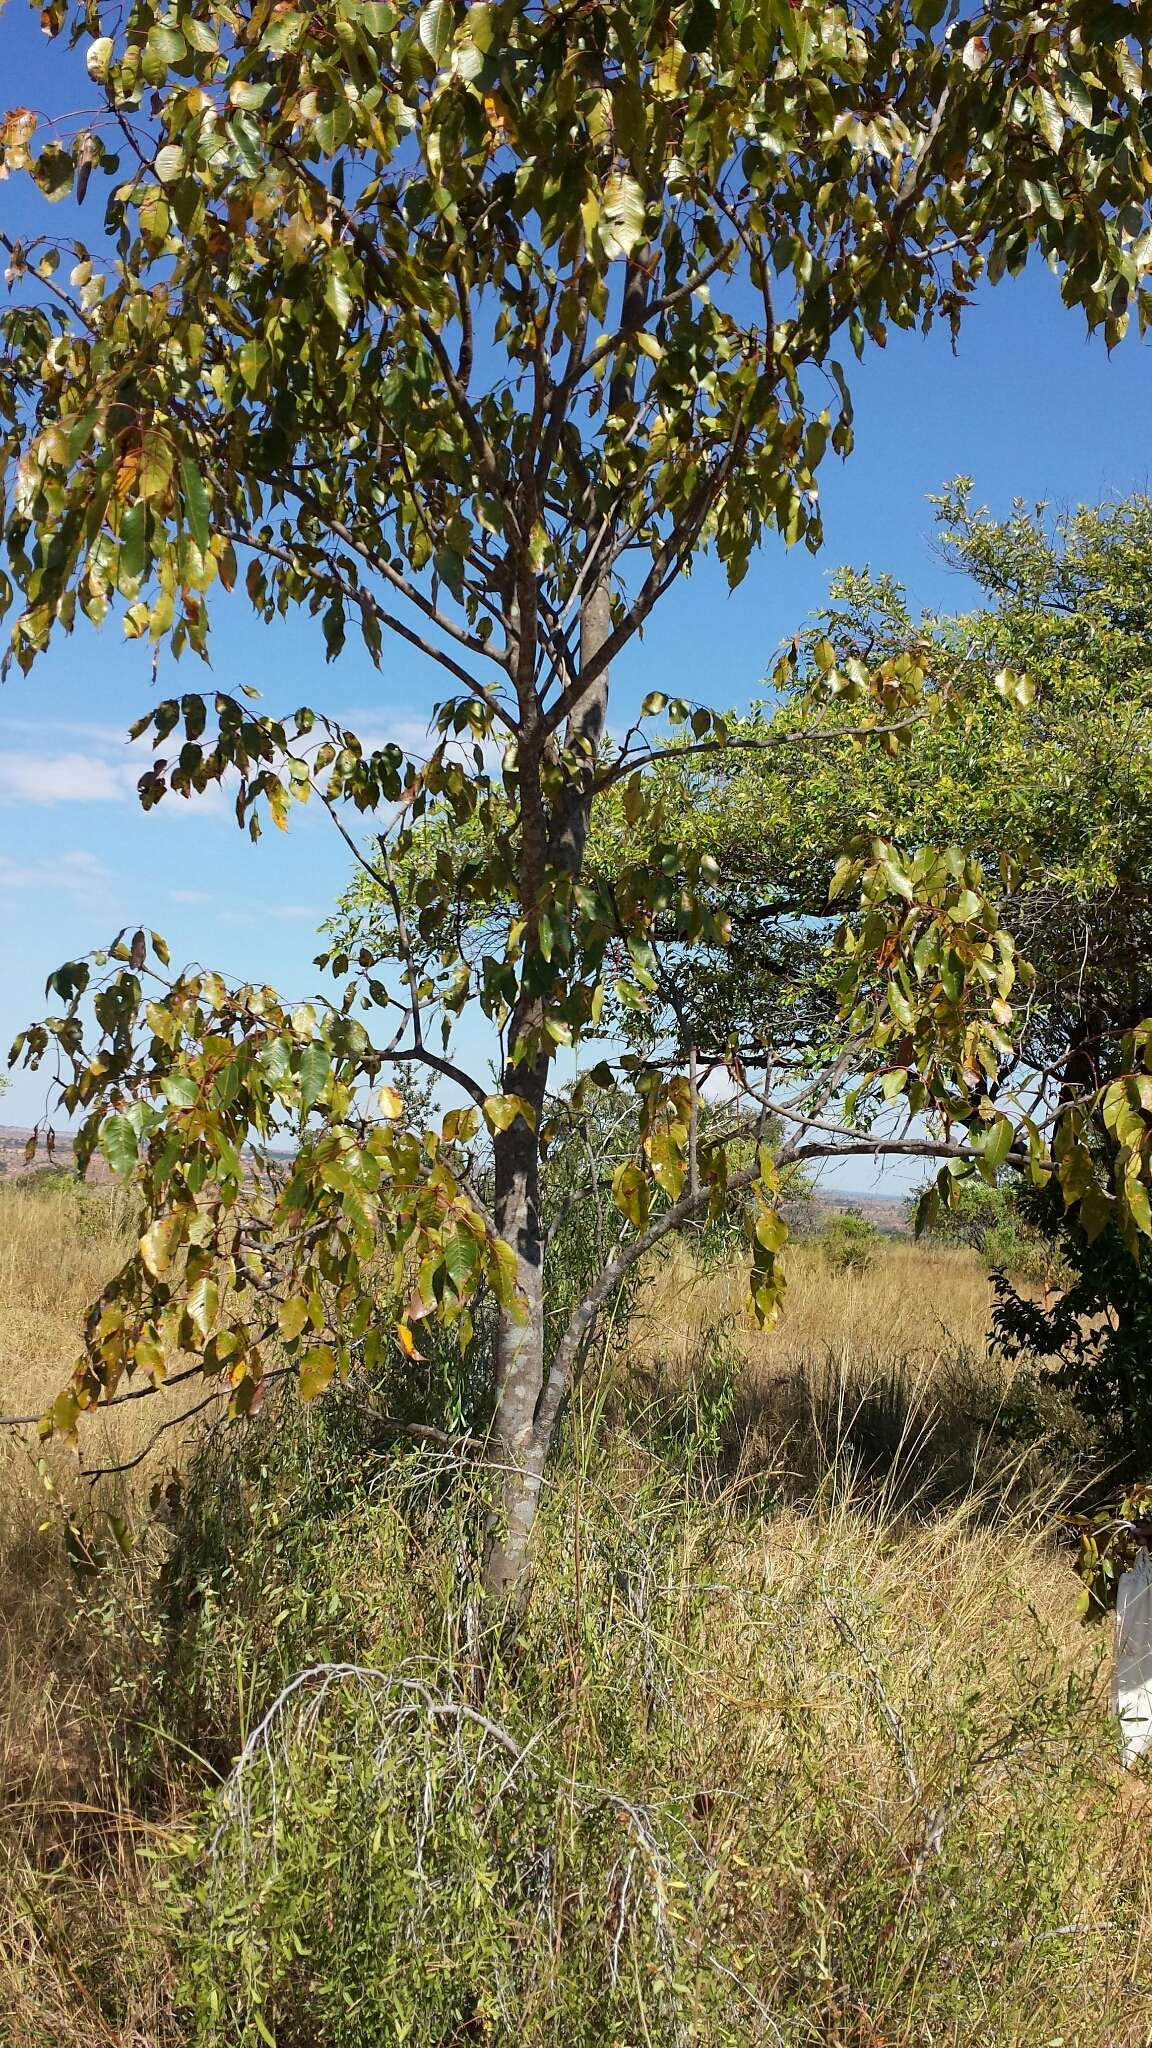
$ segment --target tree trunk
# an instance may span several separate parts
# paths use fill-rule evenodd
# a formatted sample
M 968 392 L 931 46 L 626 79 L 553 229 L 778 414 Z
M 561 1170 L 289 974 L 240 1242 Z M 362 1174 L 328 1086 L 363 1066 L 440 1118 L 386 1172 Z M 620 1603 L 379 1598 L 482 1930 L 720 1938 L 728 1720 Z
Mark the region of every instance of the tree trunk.
M 536 1441 L 535 1416 L 544 1378 L 544 1241 L 539 1205 L 539 1139 L 521 1117 L 495 1141 L 495 1219 L 500 1236 L 515 1250 L 519 1312 L 502 1308 L 497 1323 L 495 1405 L 488 1449 L 494 1496 L 484 1567 L 486 1593 L 504 1605 L 518 1605 L 526 1585 L 529 1542 L 536 1514 L 543 1466 Z M 542 1107 L 546 1069 L 534 1074 L 529 1083 L 518 1069 L 505 1081 L 509 1091 L 524 1094 L 538 1111 Z
M 496 1349 L 496 1400 L 489 1442 L 489 1463 L 494 1483 L 494 1504 L 484 1563 L 485 1593 L 515 1614 L 527 1594 L 531 1543 L 546 1462 L 559 1415 L 551 1410 L 542 1419 L 540 1409 L 545 1389 L 545 1242 L 540 1208 L 539 1135 L 520 1118 L 495 1141 L 495 1221 L 501 1237 L 515 1250 L 520 1312 L 500 1311 Z M 580 737 L 590 749 L 587 772 L 574 778 L 561 814 L 555 818 L 549 863 L 575 877 L 581 872 L 591 815 L 595 755 L 602 736 L 607 705 L 608 677 L 604 672 L 573 709 L 567 738 Z M 605 581 L 586 594 L 581 621 L 582 663 L 598 653 L 610 629 L 609 592 Z M 547 1084 L 548 1062 L 541 1062 L 527 1074 L 522 1066 L 509 1068 L 503 1084 L 507 1092 L 524 1095 L 541 1119 Z
M 545 1243 L 540 1209 L 539 1134 L 519 1118 L 495 1143 L 495 1220 L 501 1237 L 515 1249 L 521 1313 L 500 1312 L 496 1348 L 496 1400 L 489 1442 L 489 1463 L 494 1483 L 494 1505 L 483 1564 L 486 1593 L 507 1610 L 518 1611 L 527 1593 L 531 1543 L 546 1463 L 563 1401 L 548 1399 L 545 1366 Z M 585 766 L 574 771 L 552 819 L 546 858 L 549 868 L 577 879 L 582 871 L 593 806 L 596 760 L 605 735 L 610 678 L 605 668 L 573 703 L 566 732 L 566 747 L 585 749 Z M 599 655 L 611 631 L 611 598 L 615 551 L 609 543 L 581 602 L 581 669 Z M 508 1069 L 503 1082 L 506 1091 L 525 1096 L 541 1119 L 550 1064 L 544 1059 L 528 1072 L 521 1065 Z M 628 263 L 620 324 L 624 327 L 641 325 L 647 296 L 647 270 L 639 255 Z M 620 412 L 631 397 L 633 373 L 625 368 L 613 382 L 609 404 Z M 523 906 L 530 920 L 535 906 L 529 900 Z M 514 1021 L 510 1042 L 516 1041 L 519 1019 Z

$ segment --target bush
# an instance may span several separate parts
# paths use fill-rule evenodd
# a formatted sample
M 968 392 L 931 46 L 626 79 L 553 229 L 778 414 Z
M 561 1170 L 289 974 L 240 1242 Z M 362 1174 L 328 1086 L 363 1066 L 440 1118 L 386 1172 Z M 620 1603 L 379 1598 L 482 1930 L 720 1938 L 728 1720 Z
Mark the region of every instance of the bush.
M 1111 1223 L 1091 1242 L 1065 1209 L 1058 1190 L 1049 1187 L 1022 1195 L 1030 1222 L 1048 1238 L 1065 1276 L 1064 1289 L 1055 1301 L 1034 1302 L 1004 1277 L 997 1281 L 991 1329 L 1008 1357 L 1037 1357 L 1047 1381 L 1068 1396 L 1097 1433 L 1097 1463 L 1109 1466 L 1109 1484 L 1152 1476 L 1152 1247 L 1143 1238 L 1134 1253 Z
M 0 1821 L 0 2045 L 78 2048 L 99 2040 L 143 2048 L 365 2048 L 393 2040 L 419 2048 L 665 2048 L 968 2048 L 1135 2047 L 1132 1986 L 1140 1952 L 1141 1811 L 1119 1795 L 1098 1640 L 1078 1630 L 1067 1564 L 1037 1532 L 1042 1509 L 972 1494 L 994 1380 L 953 1351 L 919 1361 L 882 1348 L 886 1279 L 850 1289 L 857 1334 L 841 1355 L 751 1379 L 731 1315 L 718 1314 L 682 1366 L 629 1381 L 623 1347 L 608 1387 L 583 1382 L 544 1496 L 533 1598 L 514 1642 L 486 1643 L 473 1577 L 486 1505 L 468 1459 L 406 1441 L 393 1427 L 404 1386 L 360 1379 L 307 1409 L 273 1391 L 260 1417 L 183 1448 L 183 1476 L 150 1524 L 137 1506 L 135 1546 L 80 1584 L 55 1574 L 60 1548 L 45 1535 L 5 1558 L 5 1805 Z M 659 1330 L 670 1341 L 688 1312 L 681 1277 L 663 1270 Z M 433 1358 L 421 1399 L 467 1405 L 468 1388 Z M 903 1289 L 920 1254 L 903 1246 L 891 1254 Z M 59 1247 L 45 1261 L 45 1291 L 58 1300 Z
M 844 1274 L 859 1274 L 869 1269 L 881 1240 L 881 1234 L 874 1224 L 857 1212 L 847 1211 L 829 1217 L 817 1239 L 824 1258 L 833 1271 Z
M 962 1515 L 903 1532 L 850 1517 L 748 1519 L 735 1489 L 705 1502 L 680 1474 L 620 1440 L 554 1476 L 534 1597 L 516 1647 L 477 1684 L 450 1520 L 420 1521 L 414 1461 L 386 1461 L 334 1541 L 314 1530 L 310 1669 L 261 1654 L 238 1762 L 190 1819 L 168 1868 L 178 2039 L 189 2048 L 303 2048 L 314 2041 L 587 2048 L 646 2042 L 852 2044 L 970 2043 L 977 2009 L 981 2041 L 1039 2048 L 1061 2032 L 1090 2048 L 1122 2037 L 1087 2025 L 1079 1988 L 1087 1976 L 1101 2010 L 1122 1971 L 1108 1923 L 1118 1864 L 1085 1865 L 1085 1832 L 1110 1810 L 1109 1744 L 1092 1653 L 1075 1670 L 1034 1613 L 1041 1550 L 1021 1529 L 980 1534 Z M 346 1582 L 352 1535 L 374 1555 L 377 1591 L 367 1604 Z M 237 1609 L 213 1645 L 218 1666 L 251 1647 L 252 1613 Z M 276 1535 L 261 1536 L 279 1603 Z M 337 1594 L 337 1622 L 316 1625 Z M 912 1620 L 933 1610 L 930 1635 Z
M 975 1174 L 954 1183 L 951 1207 L 941 1209 L 926 1235 L 938 1243 L 967 1247 L 979 1253 L 991 1273 L 1008 1275 L 1028 1286 L 1039 1286 L 1048 1294 L 1069 1284 L 1073 1271 L 1047 1220 L 1037 1214 L 1028 1186 L 1012 1176 L 990 1186 Z

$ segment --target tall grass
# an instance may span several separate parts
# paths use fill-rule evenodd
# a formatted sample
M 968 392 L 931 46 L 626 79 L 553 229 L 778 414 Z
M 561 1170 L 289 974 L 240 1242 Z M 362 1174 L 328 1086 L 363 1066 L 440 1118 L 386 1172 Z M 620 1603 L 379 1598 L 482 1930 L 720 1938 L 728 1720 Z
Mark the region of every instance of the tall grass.
M 247 1428 L 179 1446 L 183 1499 L 162 1527 L 146 1521 L 147 1492 L 179 1431 L 120 1483 L 138 1545 L 76 1583 L 14 1453 L 0 1485 L 7 1547 L 0 1829 L 0 2043 L 137 2048 L 366 2048 L 371 2044 L 780 2044 L 788 2048 L 1135 2047 L 1152 2039 L 1145 1783 L 1118 1772 L 1100 1638 L 1079 1629 L 1066 1561 L 1052 1537 L 1043 1454 L 1004 1448 L 995 1420 L 1026 1391 L 981 1362 L 987 1284 L 974 1260 L 895 1247 L 846 1280 L 802 1252 L 783 1326 L 767 1339 L 742 1325 L 733 1276 L 661 1267 L 605 1372 L 582 1389 L 545 1495 L 533 1598 L 518 1637 L 479 1660 L 471 1560 L 484 1505 L 467 1470 L 384 1438 L 361 1387 L 303 1414 L 284 1401 Z M 0 1325 L 30 1413 L 69 1361 L 80 1297 L 116 1252 L 121 1219 L 106 1213 L 86 1249 L 72 1241 L 72 1211 L 0 1199 Z M 77 1517 L 96 1512 L 62 1466 L 53 1476 Z M 38 1332 L 40 1359 L 13 1356 L 17 1315 Z

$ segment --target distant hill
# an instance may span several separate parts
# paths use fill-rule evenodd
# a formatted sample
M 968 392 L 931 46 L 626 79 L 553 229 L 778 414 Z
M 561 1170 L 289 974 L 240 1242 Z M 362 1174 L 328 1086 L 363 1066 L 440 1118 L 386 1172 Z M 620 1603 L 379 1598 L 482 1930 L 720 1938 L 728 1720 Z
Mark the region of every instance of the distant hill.
M 811 1228 L 817 1228 L 830 1215 L 858 1212 L 885 1233 L 904 1235 L 911 1230 L 911 1202 L 907 1196 L 889 1196 L 879 1192 L 817 1191 L 795 1209 L 795 1221 L 802 1228 L 806 1218 Z M 70 1133 L 57 1134 L 51 1162 L 42 1137 L 32 1166 L 25 1164 L 25 1149 L 31 1134 L 29 1128 L 0 1125 L 0 1177 L 10 1177 L 52 1164 L 71 1169 L 73 1163 L 72 1138 Z M 89 1165 L 88 1177 L 96 1183 L 112 1179 L 106 1163 L 98 1154 Z M 275 1152 L 270 1156 L 285 1159 L 290 1154 Z
M 886 1195 L 881 1192 L 856 1193 L 851 1191 L 816 1190 L 800 1207 L 801 1213 L 808 1213 L 816 1229 L 829 1216 L 848 1213 L 858 1213 L 885 1233 L 904 1235 L 911 1233 L 911 1197 Z
M 63 1132 L 55 1137 L 51 1157 L 47 1151 L 43 1130 L 34 1157 L 30 1162 L 26 1159 L 26 1148 L 33 1133 L 26 1127 L 0 1125 L 0 1177 L 8 1178 L 42 1169 L 49 1165 L 71 1170 L 74 1164 L 72 1134 Z M 111 1179 L 106 1163 L 100 1159 L 93 1162 L 89 1170 L 89 1178 L 95 1181 Z

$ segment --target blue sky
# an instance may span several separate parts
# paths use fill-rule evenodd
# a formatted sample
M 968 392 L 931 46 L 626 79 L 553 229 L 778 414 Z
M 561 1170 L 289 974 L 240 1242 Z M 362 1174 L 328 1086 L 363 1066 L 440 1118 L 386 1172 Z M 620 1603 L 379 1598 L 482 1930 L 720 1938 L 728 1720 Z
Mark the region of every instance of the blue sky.
M 1061 503 L 1092 500 L 1147 484 L 1151 356 L 1133 337 L 1111 357 L 1060 304 L 1054 279 L 1039 269 L 982 295 L 952 356 L 947 335 L 899 337 L 852 374 L 858 446 L 845 465 L 830 457 L 821 477 L 827 540 L 821 557 L 770 546 L 734 595 L 707 562 L 668 599 L 615 677 L 616 718 L 650 688 L 736 705 L 754 695 L 776 646 L 821 600 L 829 573 L 844 561 L 894 573 L 921 606 L 960 608 L 968 590 L 934 555 L 928 494 L 961 471 L 974 477 L 978 499 L 1003 510 L 1015 495 Z M 139 761 L 122 739 L 129 721 L 155 700 L 150 651 L 81 624 L 71 640 L 61 640 L 26 679 L 14 675 L 0 690 L 0 910 L 5 968 L 0 980 L 0 1047 L 43 1007 L 44 977 L 63 960 L 109 939 L 119 926 L 146 924 L 167 934 L 175 960 L 195 959 L 302 994 L 315 986 L 316 929 L 347 879 L 349 858 L 323 819 L 299 813 L 287 838 L 270 828 L 255 848 L 239 833 L 224 803 L 189 808 L 172 798 L 145 817 L 134 800 Z M 227 600 L 215 615 L 214 679 L 221 687 L 254 684 L 274 710 L 309 702 L 377 735 L 415 741 L 438 694 L 437 675 L 401 645 L 386 652 L 381 674 L 356 650 L 327 667 L 318 625 L 305 618 L 267 630 Z M 23 0 L 0 1 L 0 106 L 83 105 L 91 93 L 78 58 L 45 41 Z M 34 205 L 53 229 L 61 219 L 18 179 L 0 184 L 0 227 L 27 235 Z M 32 1122 L 44 1108 L 43 1084 L 21 1075 L 0 1104 L 0 1122 Z M 161 663 L 158 693 L 199 685 L 198 663 Z M 848 1182 L 866 1185 L 855 1165 Z

